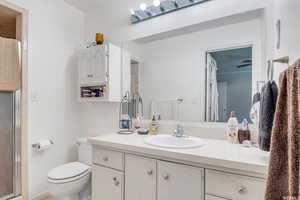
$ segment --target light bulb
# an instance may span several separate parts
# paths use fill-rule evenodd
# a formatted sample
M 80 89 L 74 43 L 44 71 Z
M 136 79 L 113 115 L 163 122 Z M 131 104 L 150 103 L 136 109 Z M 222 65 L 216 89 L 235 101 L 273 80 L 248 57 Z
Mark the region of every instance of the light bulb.
M 133 15 L 135 15 L 135 12 L 133 8 L 130 9 L 130 14 Z
M 141 3 L 140 5 L 140 9 L 143 11 L 144 11 L 148 8 L 147 7 L 146 3 Z
M 160 6 L 160 0 L 153 0 L 153 5 L 156 7 Z

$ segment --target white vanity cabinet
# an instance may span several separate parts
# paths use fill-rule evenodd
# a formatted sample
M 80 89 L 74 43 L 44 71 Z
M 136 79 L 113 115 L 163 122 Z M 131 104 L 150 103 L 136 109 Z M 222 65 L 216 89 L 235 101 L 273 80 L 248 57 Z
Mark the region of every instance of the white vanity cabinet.
M 180 200 L 184 199 L 193 200 L 203 200 L 204 196 L 204 169 L 178 164 L 171 163 L 169 162 L 159 161 L 158 164 L 157 196 L 157 200 Z
M 125 158 L 125 199 L 132 200 L 156 200 L 156 190 L 157 164 L 156 166 L 157 161 L 152 159 L 131 155 L 126 155 Z
M 205 173 L 205 184 L 206 194 L 214 196 L 222 197 L 226 199 L 251 200 L 263 200 L 265 191 L 266 183 L 265 179 L 256 178 L 228 173 L 212 170 L 207 169 Z
M 204 170 L 201 168 L 197 168 L 184 165 L 150 159 L 142 157 L 130 155 L 125 155 L 125 200 L 173 200 L 180 200 L 184 199 L 195 200 L 202 200 L 204 195 Z
M 93 173 L 92 182 L 92 199 L 95 200 L 123 200 L 124 175 L 123 172 L 122 172 L 108 168 L 94 165 L 92 173 Z
M 93 148 L 93 159 L 92 182 L 92 200 L 124 200 L 124 153 L 115 151 L 108 150 L 100 148 Z
M 93 161 L 94 165 L 93 169 L 92 186 L 93 200 L 157 200 L 183 200 L 181 199 L 195 200 L 264 200 L 264 195 L 266 182 L 265 179 L 242 175 L 238 175 L 231 172 L 225 172 L 207 168 L 203 168 L 198 166 L 191 166 L 190 164 L 180 163 L 162 160 L 158 158 L 149 158 L 144 155 L 134 155 L 130 153 L 104 149 L 94 146 L 93 151 Z

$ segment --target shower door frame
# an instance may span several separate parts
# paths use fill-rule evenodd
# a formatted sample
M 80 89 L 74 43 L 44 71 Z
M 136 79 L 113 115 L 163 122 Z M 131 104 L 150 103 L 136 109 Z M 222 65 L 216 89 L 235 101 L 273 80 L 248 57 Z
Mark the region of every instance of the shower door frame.
M 21 164 L 19 158 L 21 158 L 22 157 L 21 152 L 21 148 L 19 141 L 21 142 L 21 115 L 20 111 L 21 107 L 21 91 L 19 90 L 17 91 L 13 92 L 9 92 L 7 93 L 12 93 L 12 121 L 13 125 L 12 130 L 12 135 L 13 147 L 12 145 L 13 153 L 12 157 L 13 167 L 13 171 L 12 175 L 13 181 L 12 180 L 13 188 L 12 193 L 8 194 L 5 196 L 0 197 L 0 200 L 5 200 L 15 198 L 15 197 L 20 195 L 21 193 L 21 189 L 22 183 L 17 181 L 21 181 Z
M 13 199 L 15 200 L 29 200 L 28 193 L 28 135 L 28 78 L 27 68 L 28 64 L 28 48 L 27 50 L 28 44 L 28 11 L 23 8 L 8 2 L 5 0 L 0 0 L 0 5 L 11 9 L 19 13 L 17 17 L 17 22 L 16 39 L 21 41 L 21 72 L 22 72 L 21 76 L 20 105 L 20 124 L 21 144 L 21 189 L 21 195 Z

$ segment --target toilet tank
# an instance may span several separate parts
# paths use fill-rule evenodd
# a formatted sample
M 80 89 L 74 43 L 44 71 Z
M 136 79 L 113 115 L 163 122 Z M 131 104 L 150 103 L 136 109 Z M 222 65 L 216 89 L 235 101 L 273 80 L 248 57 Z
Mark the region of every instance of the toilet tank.
M 82 163 L 84 163 L 88 165 L 92 165 L 92 145 L 87 142 L 87 138 L 80 138 L 77 140 L 78 154 L 78 161 Z

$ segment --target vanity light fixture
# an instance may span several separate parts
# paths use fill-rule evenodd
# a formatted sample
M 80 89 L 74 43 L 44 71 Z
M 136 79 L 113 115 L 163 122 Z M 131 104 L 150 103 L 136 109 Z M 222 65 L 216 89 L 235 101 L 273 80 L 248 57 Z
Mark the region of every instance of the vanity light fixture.
M 159 7 L 161 3 L 160 0 L 153 0 L 153 4 L 155 7 Z
M 143 3 L 140 4 L 140 8 L 143 12 L 144 11 L 147 9 L 147 4 Z
M 149 5 L 149 6 L 145 3 L 141 3 L 139 8 L 138 10 L 130 9 L 130 20 L 132 24 L 138 23 L 149 19 L 169 13 L 175 11 L 192 6 L 206 2 L 211 0 L 153 0 L 153 5 Z
M 133 15 L 135 15 L 135 12 L 133 8 L 130 9 L 130 14 Z

